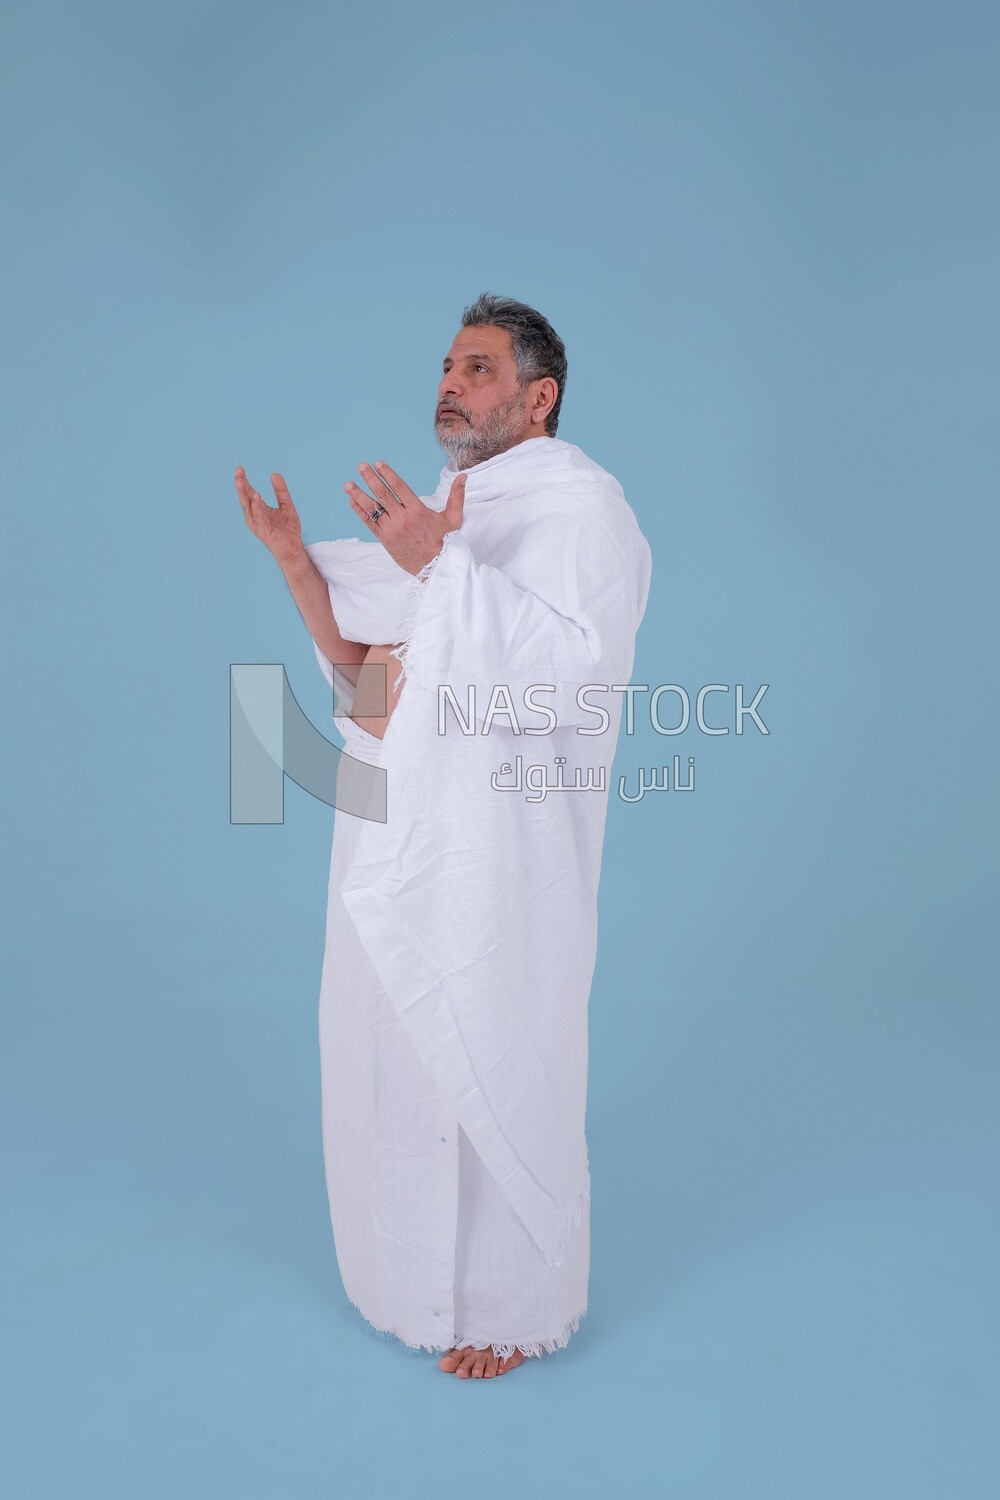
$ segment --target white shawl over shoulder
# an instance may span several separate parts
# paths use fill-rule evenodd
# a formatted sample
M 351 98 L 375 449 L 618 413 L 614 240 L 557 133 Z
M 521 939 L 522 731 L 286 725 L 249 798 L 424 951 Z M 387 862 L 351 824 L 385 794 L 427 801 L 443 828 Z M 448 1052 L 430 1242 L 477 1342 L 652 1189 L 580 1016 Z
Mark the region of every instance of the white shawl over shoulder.
M 387 778 L 387 822 L 365 822 L 341 895 L 383 986 L 428 1070 L 550 1265 L 555 1265 L 590 1188 L 585 1128 L 588 1002 L 596 953 L 598 888 L 604 825 L 623 694 L 609 689 L 629 683 L 636 631 L 645 610 L 651 573 L 650 550 L 617 481 L 568 441 L 545 437 L 526 441 L 468 470 L 463 525 L 446 535 L 440 552 L 416 578 L 398 566 L 379 543 L 351 539 L 314 543 L 306 549 L 328 584 L 334 616 L 345 639 L 396 644 L 405 682 L 384 736 L 380 761 Z M 449 683 L 464 716 L 473 709 L 467 732 L 449 706 L 439 733 L 438 687 Z M 441 512 L 458 469 L 450 461 L 427 505 Z M 535 774 L 516 790 L 513 768 L 524 761 Z M 493 694 L 502 684 L 508 691 L 516 722 Z M 317 658 L 332 686 L 334 669 L 317 645 Z M 589 683 L 589 706 L 580 706 L 576 692 Z M 525 706 L 524 691 L 534 686 L 534 708 Z M 337 686 L 350 695 L 348 680 L 337 672 Z M 611 718 L 601 729 L 600 706 Z M 542 791 L 540 762 L 550 789 Z

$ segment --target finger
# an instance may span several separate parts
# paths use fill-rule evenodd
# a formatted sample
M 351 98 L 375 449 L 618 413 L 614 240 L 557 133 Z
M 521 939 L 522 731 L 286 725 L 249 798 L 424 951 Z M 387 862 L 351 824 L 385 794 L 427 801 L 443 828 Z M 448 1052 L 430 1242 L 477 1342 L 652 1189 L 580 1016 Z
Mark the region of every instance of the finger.
M 280 473 L 272 473 L 271 478 L 272 485 L 278 502 L 279 509 L 293 508 L 290 494 L 286 482 Z
M 246 478 L 245 470 L 241 469 L 236 470 L 236 479 L 237 491 L 248 525 L 254 526 L 258 514 L 257 507 L 271 508 L 265 506 L 259 495 Z
M 390 489 L 396 499 L 404 506 L 409 503 L 420 503 L 419 498 L 416 494 L 406 483 L 385 461 L 379 460 L 375 464 L 376 471 Z
M 349 478 L 344 487 L 348 495 L 348 499 L 360 515 L 367 517 L 375 508 L 376 502 L 366 489 L 361 489 L 360 484 L 355 484 L 353 479 Z
M 241 469 L 237 468 L 235 472 L 235 485 L 238 499 L 245 517 L 249 517 L 249 499 L 246 493 L 246 482 Z
M 390 487 L 371 465 L 363 463 L 358 466 L 358 471 L 373 493 L 383 504 L 392 508 L 403 503 L 398 498 Z
M 351 498 L 356 499 L 365 507 L 366 513 L 370 513 L 377 505 L 381 513 L 378 518 L 378 524 L 384 527 L 393 514 L 393 510 L 387 507 L 394 506 L 391 498 L 381 500 L 368 494 L 364 489 L 350 481 L 344 486 Z
M 462 471 L 456 478 L 452 485 L 443 514 L 453 530 L 462 526 L 464 515 L 464 498 L 468 475 Z
M 344 487 L 353 510 L 364 519 L 367 520 L 372 506 L 372 501 L 365 493 L 352 484 L 348 483 Z
M 347 482 L 344 487 L 353 510 L 361 518 L 372 533 L 378 535 L 386 519 L 386 514 L 382 515 L 378 521 L 372 520 L 371 515 L 375 502 L 365 491 L 351 482 Z
M 244 498 L 250 501 L 256 500 L 260 501 L 261 497 L 248 481 L 244 470 L 237 470 L 237 486 Z

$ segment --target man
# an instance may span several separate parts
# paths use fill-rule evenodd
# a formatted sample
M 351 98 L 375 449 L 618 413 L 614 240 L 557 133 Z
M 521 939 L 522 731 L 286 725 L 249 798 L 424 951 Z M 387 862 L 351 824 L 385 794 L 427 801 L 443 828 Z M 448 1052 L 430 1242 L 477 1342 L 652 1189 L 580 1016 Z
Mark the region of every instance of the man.
M 275 555 L 314 641 L 318 662 L 346 708 L 338 791 L 385 770 L 385 821 L 339 813 L 335 819 L 320 1015 L 324 1155 L 337 1260 L 348 1296 L 372 1326 L 408 1345 L 441 1353 L 440 1368 L 464 1378 L 491 1377 L 567 1344 L 587 1308 L 590 1175 L 585 1136 L 588 1001 L 596 952 L 598 883 L 611 763 L 650 577 L 650 551 L 616 480 L 556 433 L 566 378 L 565 348 L 545 317 L 519 302 L 485 293 L 469 308 L 443 362 L 434 429 L 449 458 L 434 495 L 421 499 L 387 463 L 363 464 L 344 490 L 372 537 L 303 545 L 300 523 L 281 474 L 271 475 L 279 508 L 267 506 L 237 469 L 237 489 L 248 525 Z

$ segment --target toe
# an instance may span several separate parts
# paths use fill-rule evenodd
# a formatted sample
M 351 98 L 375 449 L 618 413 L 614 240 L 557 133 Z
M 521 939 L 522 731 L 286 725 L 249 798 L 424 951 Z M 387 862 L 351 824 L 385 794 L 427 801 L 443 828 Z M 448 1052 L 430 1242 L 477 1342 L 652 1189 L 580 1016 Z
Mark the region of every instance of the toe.
M 446 1353 L 439 1361 L 439 1368 L 448 1373 L 453 1373 L 463 1356 L 461 1351 L 457 1348 L 453 1348 Z
M 477 1351 L 473 1367 L 472 1373 L 475 1378 L 482 1378 L 485 1371 L 489 1350 Z

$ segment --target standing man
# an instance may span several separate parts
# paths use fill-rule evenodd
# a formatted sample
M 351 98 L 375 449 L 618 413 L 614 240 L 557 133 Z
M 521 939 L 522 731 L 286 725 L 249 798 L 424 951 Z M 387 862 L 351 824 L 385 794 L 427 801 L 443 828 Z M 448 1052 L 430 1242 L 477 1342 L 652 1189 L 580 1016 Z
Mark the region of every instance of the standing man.
M 489 1377 L 567 1344 L 588 1307 L 590 1178 L 585 1133 L 588 1002 L 596 954 L 598 885 L 611 765 L 651 572 L 650 551 L 617 480 L 556 433 L 567 372 L 564 345 L 544 316 L 522 303 L 485 293 L 468 309 L 442 364 L 434 429 L 449 458 L 434 494 L 421 499 L 386 462 L 362 463 L 344 490 L 372 537 L 303 545 L 299 519 L 280 473 L 271 476 L 279 507 L 268 507 L 237 468 L 237 490 L 248 526 L 273 552 L 312 636 L 319 665 L 340 699 L 345 743 L 337 785 L 385 772 L 386 820 L 336 813 L 319 1018 L 325 1165 L 337 1259 L 348 1297 L 375 1329 L 441 1355 L 440 1368 L 464 1378 Z

